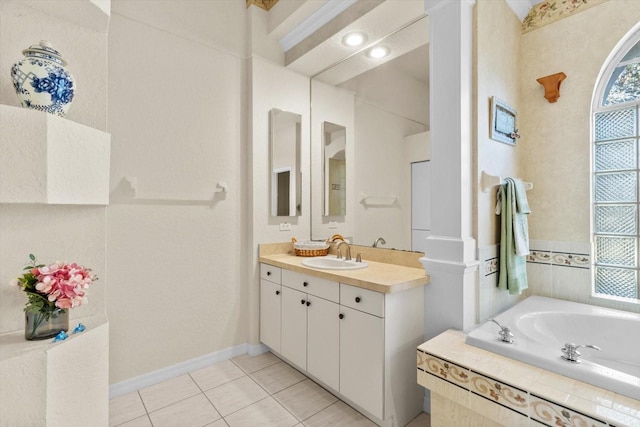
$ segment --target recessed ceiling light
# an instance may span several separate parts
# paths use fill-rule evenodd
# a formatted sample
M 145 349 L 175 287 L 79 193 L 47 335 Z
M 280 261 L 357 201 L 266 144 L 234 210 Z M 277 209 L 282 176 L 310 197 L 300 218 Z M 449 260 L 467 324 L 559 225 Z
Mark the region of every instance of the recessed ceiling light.
M 353 47 L 362 45 L 366 40 L 366 36 L 362 33 L 358 32 L 353 32 L 344 36 L 342 40 L 342 43 L 347 46 Z
M 367 51 L 367 56 L 371 58 L 378 59 L 383 58 L 389 55 L 390 51 L 390 49 L 384 46 L 375 46 Z

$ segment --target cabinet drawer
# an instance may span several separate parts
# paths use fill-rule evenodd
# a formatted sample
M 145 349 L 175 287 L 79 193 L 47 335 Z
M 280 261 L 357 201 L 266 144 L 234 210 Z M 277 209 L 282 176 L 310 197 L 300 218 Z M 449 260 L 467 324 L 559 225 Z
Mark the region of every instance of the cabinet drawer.
M 338 282 L 331 281 L 288 270 L 282 270 L 282 285 L 316 296 L 338 303 L 339 301 L 340 290 Z
M 384 317 L 384 294 L 366 289 L 340 283 L 340 304 L 346 306 L 380 317 Z
M 261 262 L 260 267 L 260 275 L 261 279 L 267 280 L 274 283 L 281 284 L 281 268 L 272 266 L 267 264 L 262 264 Z

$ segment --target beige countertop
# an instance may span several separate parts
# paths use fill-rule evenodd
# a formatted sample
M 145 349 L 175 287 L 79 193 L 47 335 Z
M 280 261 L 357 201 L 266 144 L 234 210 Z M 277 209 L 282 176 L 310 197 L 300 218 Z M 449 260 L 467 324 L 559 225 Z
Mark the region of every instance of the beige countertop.
M 325 279 L 343 283 L 383 293 L 397 292 L 429 284 L 430 278 L 423 268 L 409 267 L 401 265 L 365 260 L 370 265 L 366 268 L 358 270 L 323 270 L 306 267 L 301 262 L 306 258 L 284 253 L 277 254 L 264 254 L 259 257 L 259 262 Z

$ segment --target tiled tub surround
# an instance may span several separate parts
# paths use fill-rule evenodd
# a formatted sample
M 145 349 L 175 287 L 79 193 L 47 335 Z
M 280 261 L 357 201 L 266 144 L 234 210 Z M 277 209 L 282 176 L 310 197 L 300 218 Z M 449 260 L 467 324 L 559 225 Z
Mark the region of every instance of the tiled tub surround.
M 640 330 L 640 314 L 627 312 L 538 296 L 531 296 L 495 318 L 500 324 L 510 328 L 515 337 L 513 343 L 505 343 L 496 339 L 499 328 L 495 323 L 486 322 L 468 333 L 465 343 L 519 360 L 579 380 L 614 391 L 634 399 L 640 399 L 640 342 L 637 338 Z M 581 364 L 574 364 L 561 359 L 561 348 L 567 343 L 598 345 L 602 350 L 588 349 L 581 349 Z
M 478 308 L 480 322 L 484 322 L 496 314 L 504 311 L 529 295 L 536 295 L 617 309 L 631 312 L 640 313 L 640 305 L 619 299 L 592 295 L 591 242 L 579 242 L 530 240 L 530 254 L 527 258 L 528 289 L 521 295 L 512 295 L 497 288 L 499 272 L 499 245 L 483 246 L 478 247 L 478 258 L 481 263 Z
M 347 271 L 321 270 L 304 267 L 301 263 L 303 259 L 286 253 L 265 254 L 261 245 L 260 268 L 260 340 L 276 354 L 330 390 L 381 427 L 404 426 L 422 410 L 424 394 L 415 381 L 413 366 L 415 348 L 424 340 L 424 286 L 430 280 L 422 268 L 373 261 L 371 254 L 362 257 L 370 264 L 367 269 Z
M 464 332 L 449 330 L 419 346 L 417 354 L 417 375 L 419 384 L 431 390 L 431 422 L 433 427 L 524 426 L 579 427 L 640 427 L 640 401 L 502 356 L 466 344 Z

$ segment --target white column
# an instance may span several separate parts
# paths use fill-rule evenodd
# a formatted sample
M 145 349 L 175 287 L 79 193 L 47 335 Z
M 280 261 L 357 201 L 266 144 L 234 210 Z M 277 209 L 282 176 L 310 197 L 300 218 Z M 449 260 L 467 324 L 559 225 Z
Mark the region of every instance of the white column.
M 472 147 L 472 90 L 473 68 L 472 59 L 473 37 L 473 7 L 476 0 L 425 0 L 425 9 L 430 18 L 430 104 L 432 184 L 431 201 L 432 234 L 427 238 L 425 256 L 420 259 L 432 281 L 425 289 L 425 334 L 428 339 L 449 328 L 464 329 L 476 324 L 477 263 L 476 256 L 476 242 L 472 234 L 473 208 L 472 204 L 473 178 Z

